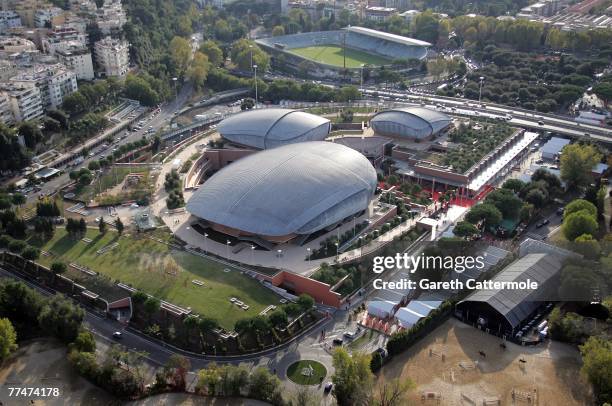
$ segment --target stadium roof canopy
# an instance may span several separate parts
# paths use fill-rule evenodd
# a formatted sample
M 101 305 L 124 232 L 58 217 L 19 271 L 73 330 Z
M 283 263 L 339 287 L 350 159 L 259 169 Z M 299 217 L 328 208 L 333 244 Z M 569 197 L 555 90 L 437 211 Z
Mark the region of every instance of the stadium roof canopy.
M 416 39 L 411 38 L 389 33 L 384 32 L 362 27 L 350 27 L 344 28 L 349 31 L 365 35 L 371 36 L 390 41 L 399 43 L 405 45 L 413 46 L 428 47 L 433 46 L 430 43 Z
M 383 135 L 395 135 L 406 136 L 427 137 L 438 132 L 448 126 L 452 121 L 451 117 L 438 111 L 421 107 L 408 107 L 386 110 L 378 113 L 371 118 L 371 123 L 376 133 Z
M 542 301 L 546 301 L 548 292 L 547 286 L 559 272 L 562 266 L 559 259 L 547 253 L 530 253 L 512 263 L 493 278 L 492 281 L 503 282 L 521 282 L 529 279 L 538 283 L 538 288 L 534 290 L 502 289 L 490 289 L 476 291 L 458 304 L 460 306 L 475 302 L 485 303 L 492 308 L 509 323 L 510 327 L 515 328 L 535 310 L 536 310 Z
M 312 233 L 334 224 L 366 209 L 375 191 L 377 180 L 375 169 L 363 155 L 353 149 L 334 143 L 317 141 L 284 146 L 259 152 L 240 159 L 217 172 L 196 191 L 187 204 L 187 210 L 196 216 L 222 226 L 265 237 L 277 237 Z
M 260 109 L 246 111 L 232 116 L 222 121 L 218 126 L 219 133 L 225 138 L 234 143 L 260 149 L 266 149 L 297 142 L 310 141 L 323 141 L 327 136 L 331 128 L 330 121 L 322 117 L 300 111 L 278 108 Z

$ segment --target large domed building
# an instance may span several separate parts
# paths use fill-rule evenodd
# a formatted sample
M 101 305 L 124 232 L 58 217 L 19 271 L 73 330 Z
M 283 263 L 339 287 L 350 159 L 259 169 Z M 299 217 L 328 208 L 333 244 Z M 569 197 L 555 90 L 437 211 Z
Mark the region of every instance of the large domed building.
M 328 119 L 305 112 L 279 108 L 267 108 L 263 109 L 249 110 L 232 116 L 220 122 L 218 130 L 222 137 L 235 144 L 258 149 L 269 149 L 288 144 L 307 141 L 322 141 L 327 137 L 331 129 L 331 124 Z
M 452 123 L 452 119 L 447 115 L 438 111 L 421 107 L 410 107 L 406 108 L 400 108 L 382 111 L 373 116 L 370 121 L 370 125 L 374 132 L 378 135 L 391 137 L 399 139 L 409 139 L 420 140 L 430 138 L 436 135 L 445 129 Z
M 187 211 L 206 222 L 213 230 L 239 238 L 251 239 L 259 238 L 275 243 L 285 243 L 301 236 L 305 236 L 333 226 L 367 210 L 374 195 L 377 183 L 376 171 L 367 159 L 357 151 L 342 145 L 326 142 L 305 142 L 298 145 L 287 145 L 253 154 L 238 160 L 223 168 L 202 184 L 187 203 Z

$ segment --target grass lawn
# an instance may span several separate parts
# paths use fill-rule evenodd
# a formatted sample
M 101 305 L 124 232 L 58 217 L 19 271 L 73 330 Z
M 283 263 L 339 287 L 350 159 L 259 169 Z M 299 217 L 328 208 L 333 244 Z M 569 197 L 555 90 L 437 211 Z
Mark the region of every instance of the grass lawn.
M 341 46 L 333 45 L 316 46 L 290 49 L 289 52 L 293 53 L 316 62 L 342 67 L 344 66 L 344 53 Z M 359 68 L 361 64 L 374 65 L 379 65 L 390 64 L 390 60 L 373 54 L 358 50 L 346 48 L 346 68 Z
M 317 361 L 309 360 L 302 360 L 291 364 L 287 370 L 287 377 L 296 384 L 305 385 L 313 385 L 321 383 L 327 373 L 325 366 Z M 312 368 L 314 373 L 310 376 L 306 376 L 302 374 L 303 369 L 308 368 L 309 364 Z
M 93 240 L 90 244 L 70 239 L 63 228 L 57 228 L 53 238 L 43 243 L 30 240 L 31 244 L 51 253 L 50 257 L 41 256 L 39 262 L 48 266 L 55 260 L 61 260 L 67 263 L 73 262 L 142 290 L 159 298 L 184 307 L 191 307 L 194 312 L 216 318 L 224 328 L 232 329 L 236 321 L 242 318 L 255 316 L 270 304 L 278 304 L 278 297 L 256 281 L 234 269 L 229 272 L 224 272 L 225 267 L 215 262 L 181 251 L 171 249 L 166 245 L 145 238 L 119 237 L 114 231 L 109 231 L 103 236 L 95 229 L 88 229 L 87 237 Z M 251 307 L 246 312 L 230 302 L 230 297 L 235 297 Z M 95 251 L 117 241 L 118 247 L 100 255 Z M 195 285 L 192 280 L 204 281 L 204 286 Z
M 140 194 L 148 192 L 151 182 L 149 176 L 151 171 L 147 168 L 138 169 L 134 168 L 113 166 L 104 170 L 99 178 L 95 178 L 92 184 L 84 186 L 78 186 L 75 192 L 77 199 L 82 200 L 86 202 L 92 200 L 101 193 L 106 191 L 121 183 L 128 174 L 133 173 L 143 173 L 142 183 L 135 187 L 127 191 L 120 193 L 115 197 L 107 195 L 107 199 L 121 201 L 123 198 L 128 199 L 130 194 Z M 101 196 L 100 200 L 104 200 L 105 198 Z

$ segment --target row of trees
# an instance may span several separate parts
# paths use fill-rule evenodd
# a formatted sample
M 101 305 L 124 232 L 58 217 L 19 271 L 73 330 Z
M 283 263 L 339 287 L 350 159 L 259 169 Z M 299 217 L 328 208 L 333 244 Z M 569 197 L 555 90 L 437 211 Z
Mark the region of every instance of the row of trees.
M 182 186 L 180 176 L 177 170 L 173 169 L 172 171 L 166 174 L 165 179 L 164 186 L 165 190 L 168 194 L 166 201 L 167 208 L 171 210 L 182 207 L 186 204 L 185 203 L 182 191 Z

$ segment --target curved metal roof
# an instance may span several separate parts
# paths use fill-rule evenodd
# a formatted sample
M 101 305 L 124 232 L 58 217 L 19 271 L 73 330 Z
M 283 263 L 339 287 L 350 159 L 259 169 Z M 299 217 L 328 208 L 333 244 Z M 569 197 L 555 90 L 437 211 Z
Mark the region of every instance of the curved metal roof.
M 240 144 L 264 149 L 290 143 L 313 140 L 325 140 L 331 128 L 330 121 L 322 117 L 296 110 L 277 108 L 250 110 L 232 116 L 222 121 L 218 126 L 219 133 L 226 139 Z
M 559 272 L 562 266 L 561 260 L 547 253 L 532 253 L 526 255 L 505 268 L 491 280 L 495 282 L 520 282 L 529 279 L 538 283 L 538 289 L 532 290 L 488 289 L 475 291 L 458 305 L 466 304 L 470 302 L 485 302 L 504 317 L 513 328 L 517 326 L 537 308 L 541 302 L 546 301 L 549 293 L 547 287 Z
M 373 116 L 371 120 L 372 125 L 382 124 L 387 122 L 396 123 L 400 125 L 419 130 L 428 129 L 429 133 L 432 134 L 437 132 L 452 122 L 451 117 L 438 111 L 421 107 L 409 107 L 407 108 L 400 108 L 382 111 Z
M 283 146 L 249 155 L 225 167 L 211 177 L 196 191 L 187 204 L 187 210 L 194 215 L 214 223 L 262 236 L 284 236 L 292 234 L 308 234 L 319 230 L 344 219 L 367 208 L 376 188 L 376 172 L 368 160 L 358 152 L 347 147 L 329 142 L 316 141 Z
M 348 26 L 345 30 L 382 39 L 389 41 L 396 42 L 405 45 L 411 46 L 428 47 L 432 46 L 432 44 L 425 41 L 380 31 L 368 28 L 362 27 L 352 26 Z

